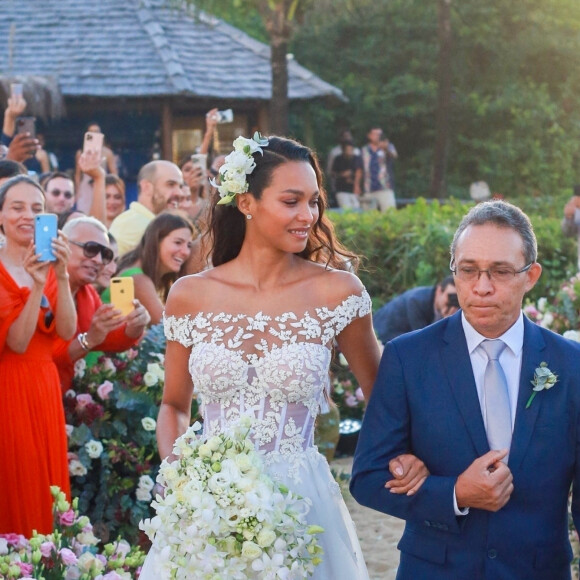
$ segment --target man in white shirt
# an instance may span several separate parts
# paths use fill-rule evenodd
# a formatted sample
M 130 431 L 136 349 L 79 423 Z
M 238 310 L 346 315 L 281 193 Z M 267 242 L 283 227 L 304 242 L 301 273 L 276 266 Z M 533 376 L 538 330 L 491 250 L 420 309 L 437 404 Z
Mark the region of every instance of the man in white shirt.
M 372 395 L 367 408 L 354 461 L 351 492 L 361 504 L 407 520 L 400 546 L 401 558 L 397 579 L 569 580 L 572 553 L 568 537 L 567 501 L 570 488 L 574 482 L 572 512 L 577 530 L 580 524 L 580 496 L 576 483 L 580 483 L 580 345 L 533 324 L 522 315 L 523 296 L 535 285 L 542 271 L 537 261 L 537 244 L 530 221 L 520 209 L 504 201 L 491 201 L 476 205 L 462 220 L 451 246 L 451 265 L 461 311 L 418 332 L 400 336 L 387 344 Z M 423 461 L 429 473 L 419 488 L 406 495 L 390 494 L 389 462 L 400 453 L 411 453 Z

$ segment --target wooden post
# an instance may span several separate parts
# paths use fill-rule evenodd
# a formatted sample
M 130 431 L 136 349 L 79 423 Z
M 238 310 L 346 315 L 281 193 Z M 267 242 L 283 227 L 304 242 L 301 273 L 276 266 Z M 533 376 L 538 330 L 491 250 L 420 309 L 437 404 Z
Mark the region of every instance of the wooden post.
M 162 106 L 162 110 L 161 121 L 162 119 L 161 134 L 162 159 L 173 161 L 173 145 L 172 141 L 173 125 L 173 118 L 171 104 L 166 100 L 164 100 Z

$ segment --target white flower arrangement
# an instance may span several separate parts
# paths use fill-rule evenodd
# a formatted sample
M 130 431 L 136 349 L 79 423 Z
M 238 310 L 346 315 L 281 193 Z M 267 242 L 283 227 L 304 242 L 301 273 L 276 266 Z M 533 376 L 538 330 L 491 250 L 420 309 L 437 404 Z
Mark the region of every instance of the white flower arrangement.
M 233 205 L 236 195 L 248 192 L 248 185 L 246 175 L 251 174 L 256 165 L 252 154 L 258 152 L 263 154 L 262 147 L 268 146 L 268 139 L 262 137 L 257 131 L 251 139 L 240 137 L 236 138 L 233 143 L 234 151 L 227 156 L 224 163 L 219 170 L 220 179 L 219 183 L 212 179 L 210 182 L 217 189 L 221 198 L 217 205 Z
M 164 498 L 158 494 L 152 504 L 158 515 L 139 524 L 159 551 L 156 566 L 161 579 L 180 579 L 199 580 L 209 578 L 302 580 L 311 575 L 321 560 L 322 550 L 315 535 L 324 531 L 320 526 L 308 525 L 306 518 L 311 502 L 294 494 L 284 486 L 274 481 L 265 473 L 262 459 L 248 436 L 252 421 L 247 417 L 242 417 L 239 424 L 204 441 L 194 434 L 200 427 L 198 422 L 176 441 L 173 452 L 177 459 L 170 463 L 164 460 L 156 481 L 165 488 Z

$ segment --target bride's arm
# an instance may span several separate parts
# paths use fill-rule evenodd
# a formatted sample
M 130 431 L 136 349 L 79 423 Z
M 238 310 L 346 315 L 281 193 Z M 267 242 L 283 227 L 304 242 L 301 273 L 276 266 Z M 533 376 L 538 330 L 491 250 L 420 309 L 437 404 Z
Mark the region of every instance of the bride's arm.
M 380 359 L 379 346 L 372 325 L 372 317 L 370 313 L 363 317 L 354 320 L 336 337 L 341 352 L 345 356 L 354 375 L 363 392 L 366 401 L 369 401 L 378 370 Z
M 159 453 L 162 460 L 167 457 L 171 460 L 173 457 L 172 453 L 175 440 L 186 431 L 189 426 L 191 418 L 191 408 L 193 392 L 193 385 L 188 367 L 190 349 L 174 340 L 168 340 L 165 357 L 165 382 L 162 401 L 158 417 L 156 430 Z M 183 283 L 174 285 L 168 297 L 166 308 L 166 316 L 173 316 L 180 317 L 187 314 L 187 307 L 191 308 L 191 293 L 186 301 L 187 289 L 184 293 Z
M 193 386 L 188 369 L 188 362 L 190 351 L 175 341 L 167 342 L 165 361 L 165 382 L 162 401 L 159 412 L 156 432 L 159 452 L 161 459 L 167 458 L 173 459 L 172 451 L 175 440 L 189 428 L 190 421 Z

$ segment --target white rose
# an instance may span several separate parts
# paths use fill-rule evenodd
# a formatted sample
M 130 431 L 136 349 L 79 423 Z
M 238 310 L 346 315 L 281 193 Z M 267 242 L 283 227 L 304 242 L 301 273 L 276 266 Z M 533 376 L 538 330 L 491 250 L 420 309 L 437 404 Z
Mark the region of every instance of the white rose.
M 87 470 L 81 462 L 76 459 L 72 459 L 69 464 L 69 473 L 73 476 L 83 476 L 87 474 Z
M 156 427 L 156 422 L 153 418 L 149 417 L 144 417 L 141 421 L 143 428 L 147 431 L 154 431 Z
M 157 363 L 149 363 L 147 366 L 147 371 L 152 373 L 156 375 L 159 379 L 163 379 L 164 377 L 164 369 Z
M 157 375 L 152 372 L 149 371 L 145 373 L 143 378 L 144 382 L 147 387 L 151 387 L 158 383 L 158 379 Z
M 276 534 L 272 529 L 268 528 L 264 528 L 258 533 L 257 540 L 258 545 L 262 548 L 266 548 L 272 545 L 276 538 Z
M 544 328 L 548 328 L 549 329 L 554 320 L 552 313 L 548 311 L 544 315 L 540 323 L 540 326 Z
M 103 451 L 103 444 L 98 441 L 94 440 L 90 440 L 85 444 L 85 448 L 90 458 L 94 459 L 99 458 Z
M 147 475 L 142 475 L 139 480 L 138 487 L 144 489 L 148 491 L 152 490 L 155 484 L 151 477 Z
M 253 560 L 260 557 L 262 553 L 262 549 L 256 543 L 249 541 L 244 541 L 242 547 L 242 557 L 248 560 Z
M 82 358 L 77 360 L 74 364 L 74 374 L 75 378 L 81 378 L 84 376 L 86 368 L 86 362 L 84 358 Z
M 578 342 L 580 342 L 580 331 L 574 330 L 569 330 L 565 332 L 564 331 L 563 337 Z
M 149 490 L 139 487 L 136 491 L 136 497 L 138 501 L 148 502 L 152 499 L 151 493 Z

